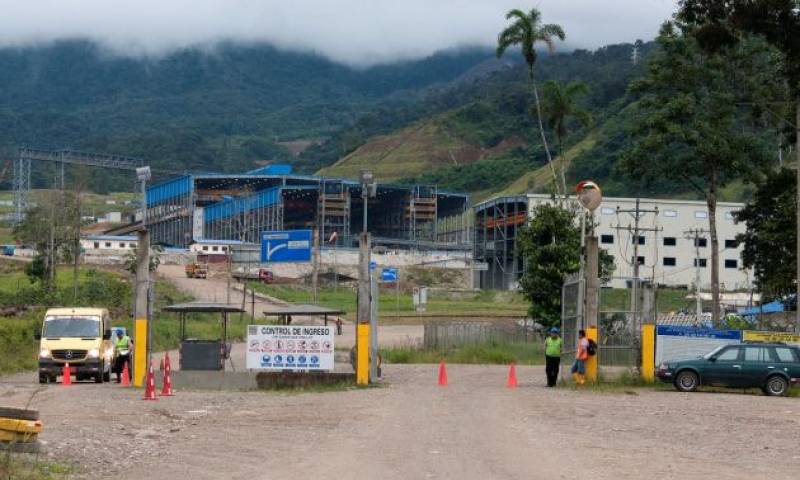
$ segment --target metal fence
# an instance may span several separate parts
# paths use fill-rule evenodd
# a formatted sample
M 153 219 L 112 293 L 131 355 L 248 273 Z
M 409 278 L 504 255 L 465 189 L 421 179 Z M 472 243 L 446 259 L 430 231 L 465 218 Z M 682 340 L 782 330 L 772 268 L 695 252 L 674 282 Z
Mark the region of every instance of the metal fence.
M 456 322 L 440 323 L 425 323 L 424 328 L 424 338 L 423 342 L 425 348 L 440 347 L 448 347 L 466 345 L 479 345 L 483 344 L 541 342 L 543 337 L 534 329 L 533 324 L 528 322 L 508 323 L 464 322 Z

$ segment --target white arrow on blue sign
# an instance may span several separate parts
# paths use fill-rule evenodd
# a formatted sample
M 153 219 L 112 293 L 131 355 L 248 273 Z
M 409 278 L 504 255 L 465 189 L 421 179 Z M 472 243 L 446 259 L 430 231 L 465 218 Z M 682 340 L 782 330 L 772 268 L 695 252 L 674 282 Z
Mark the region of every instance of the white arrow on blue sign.
M 267 231 L 262 233 L 261 238 L 261 262 L 270 263 L 293 262 L 311 262 L 312 234 L 312 230 L 286 230 L 284 231 Z

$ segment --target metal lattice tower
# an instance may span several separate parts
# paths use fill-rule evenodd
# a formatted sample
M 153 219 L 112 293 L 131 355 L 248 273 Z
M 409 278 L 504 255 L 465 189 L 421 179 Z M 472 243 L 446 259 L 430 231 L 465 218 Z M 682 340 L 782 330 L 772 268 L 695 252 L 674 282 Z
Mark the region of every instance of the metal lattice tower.
M 14 223 L 21 222 L 27 210 L 31 187 L 31 161 L 59 163 L 59 174 L 55 180 L 56 187 L 64 188 L 65 181 L 64 168 L 66 164 L 91 166 L 132 171 L 143 165 L 143 161 L 137 158 L 114 155 L 98 154 L 75 151 L 67 149 L 57 150 L 50 150 L 22 147 L 19 151 L 19 157 L 14 161 L 13 178 L 15 213 Z

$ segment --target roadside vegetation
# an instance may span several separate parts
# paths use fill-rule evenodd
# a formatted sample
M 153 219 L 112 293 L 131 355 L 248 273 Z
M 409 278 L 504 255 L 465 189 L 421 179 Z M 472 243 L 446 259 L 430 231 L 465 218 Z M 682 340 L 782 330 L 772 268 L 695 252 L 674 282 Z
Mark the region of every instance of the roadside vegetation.
M 41 327 L 42 318 L 46 308 L 60 306 L 93 306 L 107 308 L 111 311 L 114 326 L 124 326 L 131 332 L 133 327 L 131 308 L 133 300 L 132 283 L 129 274 L 111 270 L 82 267 L 79 273 L 79 286 L 77 298 L 73 296 L 72 281 L 72 271 L 70 267 L 59 268 L 56 275 L 55 288 L 49 291 L 42 289 L 38 283 L 31 283 L 23 271 L 23 266 L 15 262 L 0 261 L 0 309 L 9 315 L 0 318 L 0 375 L 36 370 L 38 343 L 33 337 L 33 332 Z M 153 351 L 161 351 L 177 348 L 179 340 L 179 323 L 177 315 L 160 311 L 163 306 L 192 300 L 169 282 L 157 279 L 155 287 L 156 296 L 154 309 L 153 338 Z M 187 336 L 195 338 L 215 339 L 221 337 L 220 317 L 215 315 L 198 314 L 190 316 L 187 322 Z M 248 318 L 232 315 L 229 319 L 229 333 L 232 341 L 244 339 Z
M 66 465 L 59 463 L 42 460 L 38 455 L 22 455 L 0 452 L 0 480 L 59 480 L 65 478 L 72 473 L 73 469 Z
M 404 318 L 410 321 L 413 317 L 457 316 L 462 315 L 466 316 L 505 317 L 523 317 L 527 315 L 529 304 L 519 292 L 485 290 L 473 292 L 453 292 L 429 290 L 426 313 L 415 313 L 411 292 L 400 290 L 399 303 L 394 288 L 381 288 L 379 300 L 379 315 L 381 319 L 391 320 Z M 318 291 L 318 305 L 345 311 L 345 318 L 352 318 L 356 309 L 356 291 L 348 285 L 341 285 L 335 289 L 331 286 L 320 287 Z M 287 302 L 307 304 L 313 303 L 313 292 L 308 286 L 269 284 L 251 282 L 248 286 L 256 291 Z M 686 297 L 688 293 L 686 289 L 659 289 L 657 295 L 657 308 L 659 312 L 675 312 L 692 306 Z M 600 301 L 602 311 L 627 311 L 631 293 L 629 289 L 602 288 Z
M 505 343 L 493 342 L 477 345 L 466 345 L 425 349 L 411 346 L 381 349 L 381 355 L 384 362 L 396 364 L 429 364 L 443 362 L 458 364 L 501 364 L 538 365 L 543 364 L 544 356 L 543 342 L 527 342 Z

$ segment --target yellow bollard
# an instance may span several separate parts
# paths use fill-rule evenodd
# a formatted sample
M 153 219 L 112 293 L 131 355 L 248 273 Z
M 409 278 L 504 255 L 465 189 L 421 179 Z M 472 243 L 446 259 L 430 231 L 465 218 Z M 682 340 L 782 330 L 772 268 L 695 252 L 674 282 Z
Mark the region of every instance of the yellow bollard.
M 356 384 L 365 386 L 369 384 L 369 351 L 370 325 L 367 323 L 357 323 L 357 341 L 356 345 L 357 349 L 356 362 Z
M 143 387 L 145 376 L 147 372 L 147 318 L 139 318 L 135 320 L 134 345 L 134 365 L 133 376 L 134 386 L 139 387 Z
M 586 362 L 586 380 L 593 383 L 598 381 L 598 364 L 599 348 L 597 352 L 594 356 L 589 356 Z M 598 327 L 594 326 L 586 328 L 587 339 L 593 340 L 596 343 L 598 343 Z
M 641 340 L 641 364 L 640 368 L 642 381 L 653 382 L 655 379 L 655 325 L 642 325 Z

